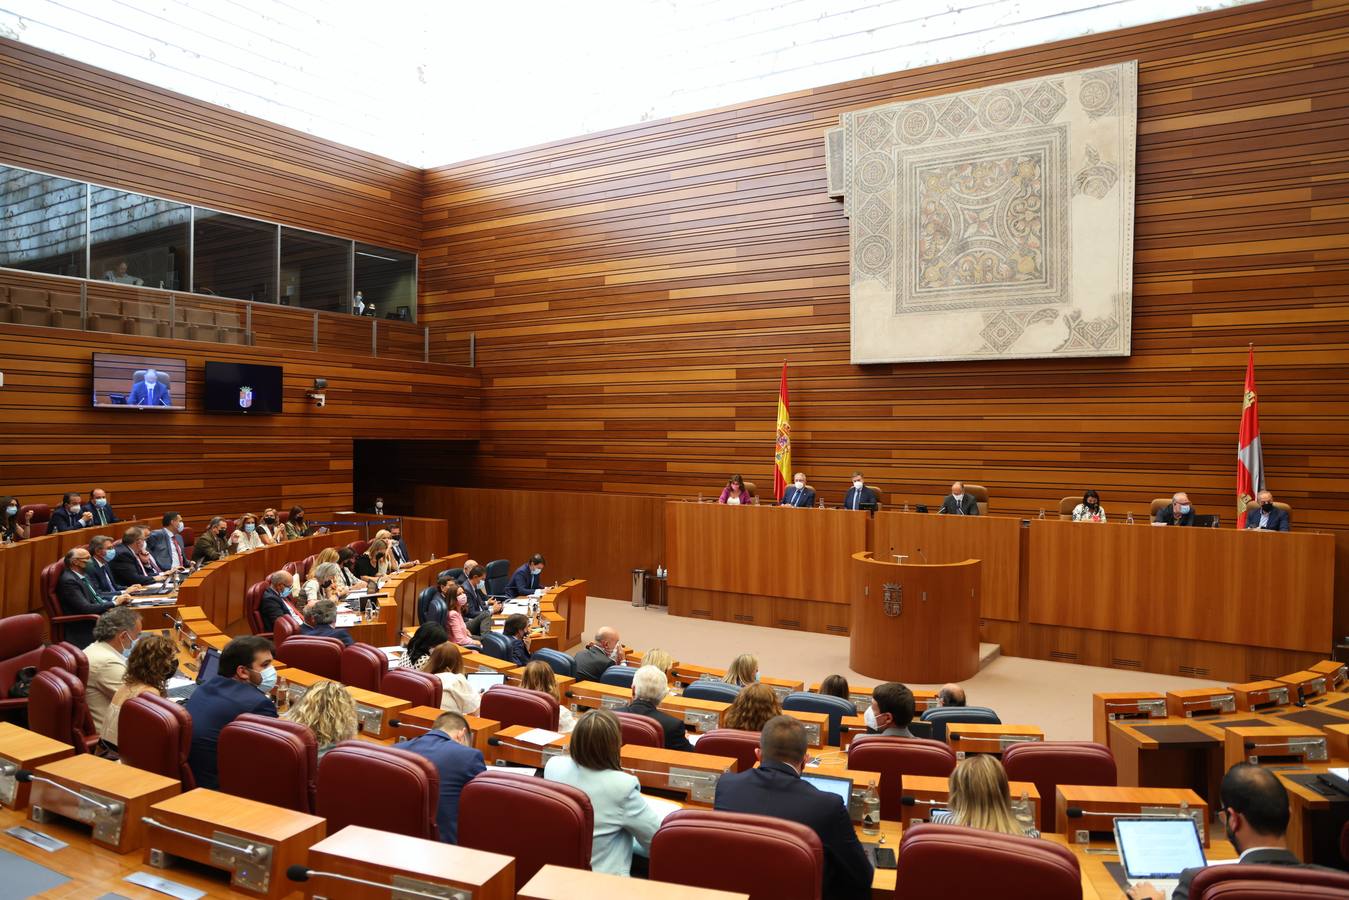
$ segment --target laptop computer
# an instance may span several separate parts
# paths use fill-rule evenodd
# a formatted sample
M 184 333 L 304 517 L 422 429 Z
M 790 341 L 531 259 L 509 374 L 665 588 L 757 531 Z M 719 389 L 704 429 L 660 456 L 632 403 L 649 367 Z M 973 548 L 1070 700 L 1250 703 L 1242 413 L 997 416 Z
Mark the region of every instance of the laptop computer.
M 174 702 L 184 702 L 191 697 L 199 685 L 218 675 L 220 652 L 213 648 L 208 648 L 199 665 L 197 676 L 195 681 L 168 688 L 166 692 L 167 699 Z
M 1169 898 L 1177 886 L 1181 872 L 1186 869 L 1205 866 L 1206 862 L 1199 833 L 1194 820 L 1188 817 L 1117 817 L 1114 821 L 1114 834 L 1122 866 L 1131 887 L 1139 882 L 1150 882 Z
M 823 792 L 835 795 L 840 798 L 846 808 L 849 804 L 853 785 L 853 780 L 849 778 L 812 774 L 803 774 L 801 779 Z
M 479 693 L 483 693 L 494 686 L 504 684 L 506 675 L 499 673 L 476 672 L 466 674 L 466 678 L 469 684 Z

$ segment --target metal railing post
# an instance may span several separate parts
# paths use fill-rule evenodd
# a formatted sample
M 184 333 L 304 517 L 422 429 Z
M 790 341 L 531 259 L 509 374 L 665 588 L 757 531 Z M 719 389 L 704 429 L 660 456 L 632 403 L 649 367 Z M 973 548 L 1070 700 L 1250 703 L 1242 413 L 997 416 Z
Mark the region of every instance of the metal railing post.
M 469 338 L 469 360 L 468 365 L 473 368 L 476 364 L 476 333 L 470 333 Z
M 171 339 L 176 339 L 177 335 L 176 330 L 177 326 L 176 315 L 176 293 L 170 293 L 168 310 L 169 312 L 169 321 L 168 334 Z
M 371 316 L 371 351 L 372 357 L 378 357 L 377 335 L 378 325 L 378 319 Z
M 88 331 L 88 286 L 87 282 L 82 282 L 80 288 L 80 318 L 82 331 Z
M 253 331 L 253 303 L 250 301 L 246 303 L 245 318 L 245 331 L 247 344 L 251 346 L 256 344 L 255 337 Z
M 316 310 L 313 314 L 312 335 L 312 348 L 315 353 L 319 348 L 319 314 Z
M 429 362 L 429 330 L 427 326 L 423 326 L 423 363 Z

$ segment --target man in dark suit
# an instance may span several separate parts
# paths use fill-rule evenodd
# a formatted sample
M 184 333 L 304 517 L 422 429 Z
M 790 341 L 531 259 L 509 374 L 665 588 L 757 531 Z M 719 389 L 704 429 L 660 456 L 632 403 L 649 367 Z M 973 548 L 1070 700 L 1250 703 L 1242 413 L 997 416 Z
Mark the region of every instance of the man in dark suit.
M 90 563 L 84 573 L 101 600 L 109 600 L 115 597 L 120 591 L 111 573 L 111 563 L 115 556 L 113 538 L 106 535 L 96 535 L 87 546 L 90 556 Z
M 607 668 L 620 663 L 624 658 L 619 632 L 611 626 L 603 626 L 595 632 L 593 641 L 574 657 L 576 680 L 597 682 Z
M 334 638 L 342 642 L 344 646 L 350 646 L 354 641 L 347 630 L 335 627 L 337 615 L 337 604 L 331 600 L 323 599 L 312 604 L 305 610 L 305 622 L 299 630 L 302 635 Z
M 522 666 L 528 665 L 530 661 L 530 653 L 528 644 L 529 634 L 529 618 L 522 614 L 513 614 L 506 619 L 503 625 L 503 633 L 509 642 L 508 660 L 515 665 Z
M 291 616 L 303 622 L 290 600 L 293 590 L 293 579 L 291 574 L 284 570 L 280 570 L 269 576 L 269 585 L 262 595 L 259 605 L 259 610 L 263 623 L 263 631 L 272 632 L 277 620 L 284 617 Z
M 95 488 L 91 490 L 91 510 L 92 518 L 89 524 L 99 526 L 113 524 L 120 521 L 111 507 L 105 489 Z
M 161 579 L 162 573 L 148 553 L 145 543 L 146 537 L 146 530 L 139 526 L 132 526 L 124 531 L 121 545 L 117 549 L 110 565 L 112 578 L 117 585 L 128 588 L 134 585 L 150 585 Z M 143 552 L 146 556 L 147 562 L 140 559 Z
M 823 846 L 824 858 L 822 900 L 866 900 L 871 897 L 872 867 L 856 835 L 846 806 L 835 796 L 821 791 L 800 778 L 806 760 L 807 742 L 804 725 L 789 716 L 777 716 L 764 725 L 758 750 L 759 766 L 745 772 L 723 775 L 716 786 L 714 809 L 732 812 L 771 816 L 803 824 L 816 832 Z
M 1289 531 L 1291 526 L 1290 517 L 1288 512 L 1274 505 L 1274 499 L 1272 493 L 1267 490 L 1262 490 L 1257 493 L 1258 508 L 1246 511 L 1245 529 L 1250 530 Z
M 61 504 L 55 509 L 51 511 L 48 524 L 48 534 L 79 529 L 93 524 L 93 514 L 89 510 L 83 509 L 80 494 L 72 492 L 63 495 Z
M 207 528 L 197 539 L 194 543 L 194 549 L 192 553 L 192 561 L 204 564 L 217 561 L 229 553 L 228 535 L 225 518 L 216 515 L 210 521 Z
M 170 406 L 172 402 L 168 385 L 159 381 L 159 373 L 153 369 L 146 369 L 143 381 L 137 382 L 133 385 L 126 403 L 131 406 Z
M 406 544 L 403 540 L 401 534 L 401 523 L 395 522 L 389 527 L 390 535 L 390 549 L 397 564 L 401 565 L 412 561 Z
M 123 604 L 130 598 L 124 595 L 106 601 L 100 598 L 85 573 L 90 563 L 91 555 L 86 547 L 76 547 L 67 552 L 64 558 L 64 568 L 59 577 L 56 588 L 57 602 L 62 615 L 100 615 L 115 606 Z M 93 621 L 66 623 L 64 630 L 64 639 L 82 649 L 92 643 Z
M 457 824 L 460 794 L 463 786 L 486 769 L 483 754 L 470 746 L 468 723 L 462 715 L 454 712 L 446 712 L 437 717 L 431 730 L 398 746 L 399 750 L 416 754 L 429 760 L 439 772 L 439 798 L 436 818 L 440 841 L 453 844 L 457 842 Z
M 684 724 L 680 719 L 661 711 L 657 708 L 668 692 L 668 683 L 664 674 L 658 667 L 647 665 L 638 669 L 634 676 L 632 686 L 632 702 L 616 711 L 640 715 L 653 719 L 661 726 L 664 736 L 664 747 L 671 750 L 692 751 L 693 747 L 688 740 Z
M 1173 495 L 1171 505 L 1161 507 L 1154 518 L 1155 523 L 1173 526 L 1193 526 L 1195 522 L 1195 513 L 1186 492 L 1179 492 Z
M 814 490 L 806 486 L 806 476 L 802 473 L 795 473 L 792 485 L 786 488 L 780 502 L 782 506 L 805 508 L 815 506 L 816 496 Z
M 436 586 L 425 589 L 418 597 L 418 625 L 432 622 L 445 626 L 448 611 L 456 601 L 459 586 L 447 572 L 441 572 L 438 577 Z
M 200 684 L 184 705 L 192 720 L 192 737 L 188 762 L 198 787 L 218 789 L 217 745 L 220 731 L 241 714 L 250 713 L 276 718 L 277 710 L 269 695 L 275 687 L 277 676 L 273 663 L 273 646 L 271 641 L 254 634 L 232 639 L 221 652 L 217 677 Z
M 1220 815 L 1224 822 L 1227 838 L 1239 853 L 1238 864 L 1282 865 L 1315 868 L 1303 864 L 1287 849 L 1285 835 L 1290 817 L 1289 803 L 1286 789 L 1270 770 L 1244 762 L 1234 765 L 1224 776 L 1220 790 Z M 1143 882 L 1130 889 L 1128 896 L 1134 900 L 1165 900 L 1163 892 L 1150 883 Z M 1172 900 L 1188 900 L 1192 882 L 1199 868 L 1189 868 L 1181 873 L 1178 885 L 1171 895 Z
M 490 630 L 493 615 L 501 612 L 503 605 L 498 601 L 492 601 L 485 588 L 485 569 L 475 561 L 469 560 L 465 564 L 459 583 L 466 596 L 466 604 L 463 614 L 469 632 L 476 636 L 481 636 L 485 630 Z
M 529 595 L 542 586 L 541 574 L 545 563 L 543 555 L 536 553 L 524 564 L 514 572 L 505 590 L 506 597 L 511 598 Z
M 183 528 L 182 516 L 174 511 L 163 514 L 162 521 L 163 527 L 149 534 L 147 538 L 147 545 L 151 555 L 161 570 L 170 571 L 185 566 L 187 558 L 181 535 Z
M 857 510 L 876 509 L 879 504 L 878 497 L 874 489 L 866 487 L 862 473 L 858 471 L 852 474 L 852 487 L 846 492 L 844 500 L 844 508 L 848 510 Z
M 964 515 L 975 516 L 980 514 L 977 502 L 971 495 L 965 493 L 963 483 L 958 480 L 952 484 L 950 493 L 944 498 L 938 514 Z

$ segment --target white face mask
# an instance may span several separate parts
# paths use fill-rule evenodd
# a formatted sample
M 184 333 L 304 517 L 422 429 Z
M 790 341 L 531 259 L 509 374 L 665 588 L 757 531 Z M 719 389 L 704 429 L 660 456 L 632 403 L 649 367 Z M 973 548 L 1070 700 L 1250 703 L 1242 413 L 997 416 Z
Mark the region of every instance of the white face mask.
M 860 480 L 853 481 L 853 487 L 859 490 L 864 487 L 864 481 Z
M 805 488 L 805 483 L 802 479 L 795 482 L 796 489 L 800 490 Z
M 876 716 L 874 712 L 874 708 L 869 706 L 865 711 L 864 716 L 864 722 L 868 729 L 875 731 L 880 730 L 876 720 Z

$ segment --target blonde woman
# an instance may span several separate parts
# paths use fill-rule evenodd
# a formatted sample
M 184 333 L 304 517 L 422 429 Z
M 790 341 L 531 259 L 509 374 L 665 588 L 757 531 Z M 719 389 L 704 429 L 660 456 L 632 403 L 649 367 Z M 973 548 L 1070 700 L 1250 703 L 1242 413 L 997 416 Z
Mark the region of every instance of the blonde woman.
M 670 653 L 659 648 L 654 648 L 647 651 L 642 657 L 642 665 L 651 665 L 659 669 L 669 678 L 676 661 Z
M 357 557 L 355 569 L 357 575 L 363 578 L 382 578 L 389 573 L 388 546 L 387 541 L 377 538 L 369 544 L 365 554 Z
M 759 663 L 756 656 L 752 654 L 741 654 L 735 658 L 722 680 L 726 683 L 742 687 L 757 681 L 759 676 Z
M 243 552 L 263 548 L 264 542 L 259 532 L 258 517 L 251 513 L 246 513 L 240 517 L 236 524 L 236 528 L 230 537 L 230 542 L 235 548 L 235 552 Z
M 458 646 L 452 642 L 445 642 L 433 648 L 424 670 L 436 676 L 442 686 L 442 692 L 440 708 L 445 711 L 457 712 L 464 715 L 476 715 L 479 711 L 481 696 L 467 681 L 464 672 L 462 655 Z
M 263 514 L 262 521 L 258 528 L 258 534 L 263 544 L 268 546 L 282 542 L 285 538 L 284 529 L 280 521 L 278 511 L 274 508 L 265 508 Z
M 759 732 L 770 719 L 783 714 L 781 706 L 776 693 L 766 685 L 755 683 L 745 686 L 727 710 L 725 718 L 725 728 Z
M 559 719 L 558 732 L 564 734 L 570 733 L 575 726 L 576 722 L 572 712 L 564 702 L 552 669 L 547 663 L 537 660 L 530 663 L 525 667 L 521 682 L 521 687 L 550 695 L 559 702 Z
M 981 754 L 968 756 L 957 764 L 949 779 L 949 799 L 950 811 L 934 813 L 931 819 L 932 823 L 953 824 L 1015 836 L 1040 837 L 1040 832 L 1031 826 L 1024 826 L 1017 820 L 1011 805 L 1009 783 L 1001 762 L 994 756 Z
M 308 727 L 314 734 L 318 747 L 319 758 L 342 741 L 354 739 L 358 729 L 357 709 L 354 700 L 341 684 L 331 681 L 321 681 L 309 689 L 285 717 Z

